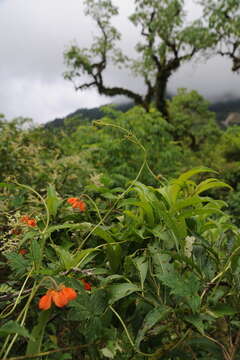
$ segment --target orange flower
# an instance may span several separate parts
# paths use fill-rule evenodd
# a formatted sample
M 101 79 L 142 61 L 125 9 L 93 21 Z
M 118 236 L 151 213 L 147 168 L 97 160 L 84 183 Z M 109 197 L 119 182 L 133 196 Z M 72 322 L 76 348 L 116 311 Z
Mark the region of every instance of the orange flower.
M 52 289 L 48 290 L 46 294 L 40 298 L 38 305 L 40 310 L 48 310 L 51 306 L 53 302 L 57 307 L 63 307 L 69 303 L 69 301 L 76 299 L 77 295 L 76 291 L 73 289 L 62 285 L 59 290 L 54 290 Z
M 73 198 L 69 198 L 67 201 L 68 203 L 72 205 L 73 203 L 74 205 L 74 202 L 78 201 L 78 198 L 71 197 Z
M 18 253 L 22 255 L 24 255 L 28 253 L 28 251 L 27 250 L 22 248 L 23 249 L 19 249 Z
M 86 206 L 85 202 L 79 199 L 80 198 L 75 198 L 73 197 L 67 200 L 68 203 L 71 204 L 72 208 L 77 209 L 78 209 L 82 212 L 86 210 Z
M 84 279 L 80 279 L 84 286 L 85 291 L 86 290 L 89 290 L 90 292 L 91 288 L 91 283 L 89 283 Z
M 29 219 L 27 223 L 28 226 L 35 227 L 36 225 L 36 220 L 34 219 Z
M 34 219 L 32 219 L 28 216 L 23 216 L 23 218 L 22 216 L 20 220 L 23 224 L 24 223 L 29 226 L 34 227 L 37 225 L 36 220 Z

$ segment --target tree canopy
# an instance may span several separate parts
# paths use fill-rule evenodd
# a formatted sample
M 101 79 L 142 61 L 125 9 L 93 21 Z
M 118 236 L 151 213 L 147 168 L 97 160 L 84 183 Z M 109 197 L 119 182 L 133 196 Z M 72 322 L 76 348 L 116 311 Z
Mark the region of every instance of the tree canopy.
M 112 17 L 118 15 L 118 9 L 111 0 L 85 0 L 85 7 L 86 15 L 91 16 L 97 25 L 99 33 L 89 48 L 81 48 L 73 44 L 65 53 L 65 59 L 69 70 L 65 74 L 65 78 L 73 81 L 76 90 L 88 89 L 92 87 L 96 87 L 99 93 L 109 96 L 123 95 L 133 100 L 136 104 L 140 105 L 148 111 L 151 103 L 167 117 L 167 111 L 165 98 L 167 83 L 172 74 L 177 71 L 182 64 L 188 62 L 198 53 L 212 46 L 213 41 L 212 36 L 207 27 L 204 27 L 200 19 L 187 23 L 183 0 L 134 0 L 135 9 L 129 19 L 138 30 L 140 39 L 135 48 L 136 54 L 134 58 L 125 55 L 118 46 L 118 42 L 121 38 L 121 34 L 112 23 Z M 110 64 L 129 69 L 134 75 L 143 78 L 145 85 L 145 92 L 142 96 L 142 91 L 136 92 L 124 87 L 107 85 L 104 77 L 104 73 Z
M 202 0 L 201 3 L 204 7 L 204 17 L 207 23 L 207 26 L 212 35 L 213 42 L 214 48 L 214 53 L 222 56 L 229 57 L 232 62 L 232 71 L 236 72 L 240 70 L 240 4 L 239 0 Z

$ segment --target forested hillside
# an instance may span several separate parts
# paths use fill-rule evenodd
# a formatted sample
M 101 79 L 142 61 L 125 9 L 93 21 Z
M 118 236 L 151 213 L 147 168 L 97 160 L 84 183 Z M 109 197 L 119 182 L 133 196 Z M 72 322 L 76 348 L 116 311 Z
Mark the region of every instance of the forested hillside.
M 101 109 L 101 107 L 96 108 L 88 109 L 85 108 L 79 109 L 63 118 L 58 118 L 48 122 L 45 126 L 50 128 L 53 127 L 62 127 L 67 123 L 71 126 L 76 127 L 76 126 L 81 124 L 83 121 L 90 120 L 96 120 L 101 118 L 104 113 Z M 225 121 L 227 117 L 230 113 L 240 113 L 240 98 L 238 99 L 221 100 L 214 102 L 209 102 L 209 109 L 216 114 L 216 118 L 217 122 L 221 125 Z M 130 109 L 134 104 L 130 102 L 115 105 L 111 105 L 118 110 L 124 112 Z M 173 96 L 168 96 L 169 100 Z M 71 125 L 70 124 L 70 120 L 67 119 L 71 119 Z

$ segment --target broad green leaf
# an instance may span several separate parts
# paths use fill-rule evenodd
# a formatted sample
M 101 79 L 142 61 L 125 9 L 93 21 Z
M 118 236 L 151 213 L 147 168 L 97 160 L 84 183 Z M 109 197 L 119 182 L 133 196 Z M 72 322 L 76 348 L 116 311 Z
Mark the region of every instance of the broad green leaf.
M 141 288 L 133 284 L 129 283 L 121 283 L 123 284 L 118 284 L 109 286 L 108 289 L 110 293 L 110 296 L 109 303 L 112 304 L 117 301 L 129 295 L 134 292 L 139 291 L 141 291 Z
M 6 336 L 10 334 L 16 334 L 29 338 L 30 336 L 29 332 L 28 331 L 25 327 L 22 326 L 18 323 L 15 321 L 11 320 L 9 321 L 0 327 L 0 335 L 5 336 Z
M 57 211 L 59 207 L 62 202 L 63 201 L 58 198 L 54 185 L 49 185 L 47 189 L 47 194 L 46 203 L 49 211 L 50 217 L 51 215 L 55 217 L 57 213 Z
M 99 226 L 93 231 L 94 236 L 95 235 L 98 236 L 104 240 L 108 243 L 115 243 L 115 241 L 107 230 L 103 229 L 103 227 Z
M 192 196 L 185 199 L 180 199 L 178 200 L 173 208 L 171 208 L 171 213 L 176 212 L 184 208 L 192 206 L 203 203 L 204 202 L 208 202 L 212 200 L 211 198 L 207 197 L 200 197 L 196 195 Z
M 109 245 L 111 244 L 107 245 L 106 250 L 107 257 L 110 264 L 111 270 L 115 273 L 116 273 L 118 269 L 121 262 L 122 250 L 121 246 L 118 244 Z
M 211 172 L 215 173 L 217 172 L 209 168 L 205 167 L 198 167 L 193 169 L 192 169 L 186 172 L 179 176 L 178 180 L 182 181 L 183 182 L 184 182 L 193 176 L 200 173 L 207 172 Z
M 208 309 L 207 311 L 208 313 L 216 318 L 227 316 L 235 315 L 235 314 L 239 312 L 230 305 L 226 304 L 219 304 L 215 306 Z
M 138 349 L 139 349 L 141 342 L 146 334 L 148 330 L 149 330 L 160 321 L 166 318 L 167 315 L 171 312 L 171 308 L 168 307 L 164 305 L 161 305 L 157 308 L 155 308 L 148 313 L 145 317 L 142 325 L 139 331 L 135 340 L 135 344 L 137 348 Z
M 197 186 L 195 190 L 195 194 L 199 194 L 205 191 L 213 188 L 222 187 L 229 187 L 227 188 L 231 189 L 233 188 L 229 185 L 214 178 L 209 178 L 211 179 L 205 179 L 207 180 L 203 181 L 198 185 Z
M 60 258 L 60 260 L 66 270 L 67 270 L 71 269 L 73 261 L 73 257 L 71 253 L 62 247 L 61 246 L 53 245 L 52 246 Z

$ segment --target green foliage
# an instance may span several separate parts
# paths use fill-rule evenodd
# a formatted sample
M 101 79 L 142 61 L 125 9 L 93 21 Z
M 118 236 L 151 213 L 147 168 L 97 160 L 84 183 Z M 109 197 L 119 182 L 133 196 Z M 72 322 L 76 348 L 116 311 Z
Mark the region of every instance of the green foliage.
M 219 54 L 222 56 L 227 56 L 232 62 L 232 71 L 239 71 L 240 67 L 240 49 L 239 45 L 240 27 L 240 4 L 238 0 L 201 0 L 200 2 L 203 4 L 204 14 L 207 24 L 209 30 L 212 34 L 213 43 L 212 43 L 215 53 Z
M 1 211 L 1 238 L 0 333 L 2 330 L 0 357 L 4 359 L 45 352 L 50 359 L 69 359 L 100 360 L 105 358 L 121 360 L 166 359 L 181 359 L 183 353 L 187 359 L 238 359 L 239 345 L 237 339 L 240 321 L 239 295 L 240 281 L 240 237 L 237 225 L 238 207 L 238 192 L 226 183 L 226 178 L 235 188 L 237 176 L 237 161 L 232 154 L 238 151 L 239 140 L 238 127 L 233 127 L 224 132 L 215 127 L 214 118 L 208 111 L 206 102 L 197 93 L 181 90 L 169 105 L 173 122 L 167 123 L 153 107 L 147 114 L 138 106 L 124 114 L 111 108 L 105 108 L 105 117 L 93 124 L 86 124 L 66 133 L 61 130 L 54 132 L 39 128 L 23 128 L 20 122 L 2 123 L 2 136 L 8 150 L 13 149 L 6 157 L 0 153 L 7 180 L 0 183 Z M 50 310 L 40 310 L 37 303 L 50 289 L 59 292 L 62 284 L 77 291 L 77 298 L 58 308 L 53 302 Z M 39 168 L 23 165 L 28 145 L 32 163 L 39 164 Z M 83 210 L 73 205 L 76 199 L 86 204 Z M 220 169 L 225 178 L 221 181 L 215 169 Z M 31 152 L 31 139 L 39 151 Z M 187 139 L 195 137 L 197 149 Z M 228 170 L 227 162 L 235 168 L 236 172 Z M 193 162 L 202 166 L 188 168 Z M 19 160 L 21 166 L 17 169 L 14 162 Z M 214 164 L 214 169 L 205 166 Z M 232 211 L 237 217 L 232 220 Z M 35 221 L 27 223 L 26 218 Z M 213 119 L 209 125 L 207 118 Z
M 170 122 L 173 127 L 173 135 L 176 140 L 181 141 L 182 146 L 190 147 L 194 152 L 199 151 L 200 152 L 205 151 L 206 145 L 209 149 L 210 145 L 216 143 L 221 135 L 221 131 L 217 125 L 215 118 L 215 114 L 209 110 L 209 103 L 200 95 L 195 91 L 187 92 L 186 89 L 178 89 L 178 93 L 172 100 L 168 102 Z

